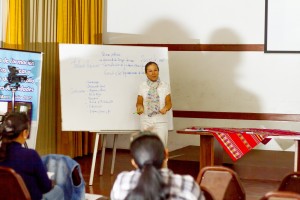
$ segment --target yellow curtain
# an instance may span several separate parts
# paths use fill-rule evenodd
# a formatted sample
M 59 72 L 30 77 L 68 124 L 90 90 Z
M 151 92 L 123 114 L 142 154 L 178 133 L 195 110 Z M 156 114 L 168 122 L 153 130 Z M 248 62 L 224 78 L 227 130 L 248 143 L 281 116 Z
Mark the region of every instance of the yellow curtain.
M 57 26 L 57 39 L 58 43 L 66 43 L 89 44 L 102 44 L 102 0 L 64 0 L 62 1 L 58 1 Z M 58 136 L 58 153 L 65 154 L 74 157 L 85 155 L 92 152 L 94 138 L 94 134 L 86 132 L 72 132 L 62 131 L 61 126 L 61 112 L 60 103 L 58 103 L 58 107 L 57 111 L 58 115 L 58 126 L 57 130 Z M 60 102 L 60 93 L 59 91 L 57 97 L 58 97 L 57 101 Z
M 24 50 L 43 52 L 43 58 L 40 105 L 39 122 L 38 132 L 36 146 L 37 151 L 41 154 L 54 153 L 60 153 L 68 155 L 72 157 L 81 156 L 86 154 L 92 152 L 94 135 L 80 132 L 73 133 L 69 132 L 62 132 L 61 125 L 60 93 L 59 86 L 59 72 L 58 43 L 102 44 L 102 0 L 32 0 L 28 1 L 20 0 L 3 0 L 7 8 L 8 12 L 5 36 L 5 41 L 3 41 L 3 48 L 10 48 Z
M 58 43 L 67 43 L 90 44 L 101 44 L 102 40 L 102 29 L 102 0 L 76 0 L 78 1 L 70 0 L 66 0 L 62 1 L 58 1 L 58 8 L 57 39 Z
M 57 0 L 32 0 L 28 1 L 25 1 L 25 26 L 25 46 L 26 50 L 43 52 L 42 78 L 41 81 L 40 106 L 39 113 L 39 121 L 36 146 L 37 151 L 41 154 L 56 153 L 57 144 L 56 143 L 56 118 L 57 113 L 55 112 L 57 103 L 55 94 L 57 86 L 57 79 L 59 71 L 57 64 L 58 62 L 56 36 L 56 30 Z
M 12 1 L 7 1 L 8 14 L 6 28 L 6 37 L 4 42 L 3 45 L 4 48 L 9 48 L 23 50 L 24 48 L 24 14 L 23 10 L 24 6 L 24 1 L 22 0 L 10 0 Z
M 56 0 L 32 0 L 28 1 L 20 0 L 8 0 L 4 2 L 8 13 L 6 21 L 7 23 L 5 29 L 5 40 L 2 47 L 15 49 L 32 51 L 43 52 L 42 75 L 40 101 L 39 125 L 38 129 L 36 145 L 36 149 L 41 155 L 49 153 L 56 153 L 56 106 L 56 99 L 55 95 L 57 87 L 58 66 L 56 36 L 56 19 L 57 11 Z

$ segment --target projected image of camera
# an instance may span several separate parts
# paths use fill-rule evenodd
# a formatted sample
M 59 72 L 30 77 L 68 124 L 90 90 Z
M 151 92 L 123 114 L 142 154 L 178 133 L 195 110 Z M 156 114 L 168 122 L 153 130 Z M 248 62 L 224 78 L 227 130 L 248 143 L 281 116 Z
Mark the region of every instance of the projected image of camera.
M 8 66 L 9 72 L 7 79 L 8 79 L 8 82 L 12 84 L 12 83 L 16 83 L 25 82 L 27 80 L 27 76 L 23 75 L 16 75 L 19 74 L 19 70 L 16 67 L 12 66 Z

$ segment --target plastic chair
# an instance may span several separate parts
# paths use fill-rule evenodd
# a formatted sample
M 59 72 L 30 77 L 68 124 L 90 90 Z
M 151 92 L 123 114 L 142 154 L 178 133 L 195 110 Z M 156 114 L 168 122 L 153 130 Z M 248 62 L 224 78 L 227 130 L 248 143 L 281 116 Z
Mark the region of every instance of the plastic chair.
M 21 176 L 17 173 L 11 168 L 5 167 L 1 167 L 0 165 L 0 195 L 1 199 L 10 200 L 17 200 L 15 199 L 22 200 L 31 200 L 30 194 Z
M 278 189 L 280 191 L 287 191 L 294 192 L 300 194 L 300 172 L 294 172 L 285 176 L 282 180 Z
M 296 193 L 292 192 L 284 191 L 272 191 L 267 193 L 259 200 L 300 200 L 300 195 Z
M 222 166 L 207 166 L 203 168 L 202 168 L 199 173 L 197 179 L 197 181 L 201 189 L 201 187 L 205 187 L 215 200 L 245 200 L 246 198 L 245 190 L 244 189 L 236 172 L 232 170 L 229 168 Z

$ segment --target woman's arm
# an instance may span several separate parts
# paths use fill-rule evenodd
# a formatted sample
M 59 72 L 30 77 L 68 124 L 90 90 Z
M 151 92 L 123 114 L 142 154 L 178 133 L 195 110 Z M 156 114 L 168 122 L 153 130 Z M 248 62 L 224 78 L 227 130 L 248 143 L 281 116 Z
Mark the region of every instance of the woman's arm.
M 169 111 L 172 107 L 171 95 L 169 93 L 165 98 L 165 105 L 160 111 L 161 114 L 166 114 L 168 110 Z
M 35 174 L 34 174 L 38 183 L 38 185 L 42 193 L 46 193 L 50 191 L 51 190 L 53 185 L 52 186 L 52 182 L 48 177 L 47 172 L 45 168 L 39 155 L 34 150 L 34 152 L 32 156 L 32 161 L 34 164 L 34 170 Z
M 139 115 L 143 113 L 144 111 L 143 101 L 143 97 L 139 95 L 138 94 L 136 106 L 137 114 L 139 114 Z

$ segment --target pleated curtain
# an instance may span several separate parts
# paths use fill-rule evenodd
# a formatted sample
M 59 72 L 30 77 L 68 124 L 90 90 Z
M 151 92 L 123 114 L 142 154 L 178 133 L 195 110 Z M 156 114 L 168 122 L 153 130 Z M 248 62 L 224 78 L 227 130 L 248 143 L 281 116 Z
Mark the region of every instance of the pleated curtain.
M 60 103 L 59 70 L 58 43 L 65 43 L 90 44 L 102 44 L 102 0 L 32 0 L 28 1 L 20 0 L 1 0 L 1 7 L 4 11 L 0 19 L 2 19 L 1 26 L 2 33 L 1 46 L 5 48 L 43 52 L 42 78 L 39 121 L 36 149 L 41 155 L 52 153 L 58 153 L 67 155 L 74 157 L 85 155 L 92 152 L 95 134 L 94 133 L 82 132 L 70 132 L 62 131 L 61 126 L 61 110 Z

